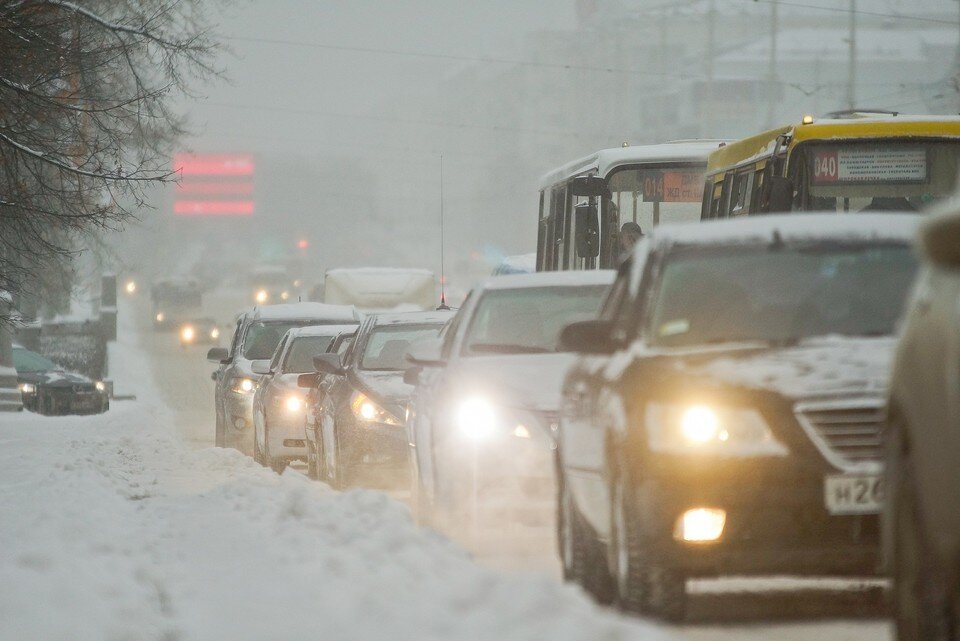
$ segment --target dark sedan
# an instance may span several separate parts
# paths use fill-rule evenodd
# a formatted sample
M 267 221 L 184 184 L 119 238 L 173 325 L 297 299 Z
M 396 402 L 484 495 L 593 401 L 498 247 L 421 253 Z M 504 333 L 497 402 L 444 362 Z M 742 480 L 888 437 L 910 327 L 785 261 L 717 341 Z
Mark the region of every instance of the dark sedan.
M 383 487 L 405 486 L 409 481 L 407 442 L 404 423 L 406 409 L 413 387 L 402 380 L 408 364 L 404 356 L 411 345 L 437 336 L 443 326 L 453 315 L 450 311 L 382 314 L 371 316 L 364 321 L 343 361 L 338 354 L 323 354 L 314 359 L 320 373 L 327 374 L 320 383 L 316 402 L 310 409 L 314 417 L 308 421 L 308 429 L 314 429 L 312 437 L 318 448 L 318 477 L 336 487 L 362 486 Z
M 614 285 L 599 320 L 568 326 L 562 340 L 583 355 L 566 377 L 560 424 L 559 539 L 565 574 L 601 598 L 615 597 L 623 607 L 677 619 L 684 617 L 687 577 L 788 574 L 848 576 L 874 576 L 879 568 L 879 513 L 882 503 L 881 432 L 895 329 L 917 267 L 910 245 L 919 219 L 896 214 L 843 216 L 833 214 L 774 217 L 658 228 L 638 249 Z
M 109 408 L 109 395 L 107 387 L 103 382 L 93 380 L 80 374 L 68 372 L 52 361 L 21 346 L 15 345 L 13 349 L 13 359 L 25 408 L 43 415 L 94 414 L 106 412 Z

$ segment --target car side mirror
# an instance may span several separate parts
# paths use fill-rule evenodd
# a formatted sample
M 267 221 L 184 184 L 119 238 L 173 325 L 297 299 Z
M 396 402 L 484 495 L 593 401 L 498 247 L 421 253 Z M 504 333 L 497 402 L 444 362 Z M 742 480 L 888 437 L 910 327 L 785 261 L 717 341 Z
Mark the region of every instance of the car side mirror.
M 421 369 L 425 367 L 441 367 L 445 365 L 445 360 L 442 355 L 442 339 L 435 338 L 416 342 L 410 346 L 406 354 L 406 359 L 415 366 L 420 366 Z
M 581 203 L 576 206 L 574 211 L 575 225 L 575 242 L 577 257 L 582 258 L 596 258 L 600 252 L 599 225 L 596 203 Z
M 960 269 L 960 213 L 953 211 L 949 214 L 939 214 L 933 216 L 922 226 L 920 236 L 922 251 L 935 266 L 948 269 Z
M 789 178 L 773 175 L 765 177 L 768 182 L 768 206 L 767 211 L 771 213 L 780 213 L 791 212 L 793 205 L 794 191 L 792 182 Z
M 229 353 L 227 349 L 223 347 L 214 347 L 208 350 L 206 358 L 208 361 L 222 364 L 229 361 Z
M 610 354 L 617 350 L 617 343 L 612 337 L 612 322 L 605 320 L 590 320 L 570 324 L 562 330 L 559 342 L 560 351 L 588 354 Z
M 335 375 L 339 376 L 344 374 L 344 368 L 340 359 L 339 355 L 330 353 L 324 353 L 313 356 L 313 363 L 316 370 L 322 374 Z
M 251 362 L 251 370 L 254 374 L 263 375 L 267 375 L 271 373 L 270 366 L 270 360 L 266 359 L 260 360 L 255 360 Z
M 305 373 L 299 375 L 297 379 L 297 386 L 303 388 L 315 388 L 319 383 L 320 375 L 317 373 Z
M 403 382 L 409 385 L 417 385 L 419 378 L 420 374 L 423 370 L 423 367 L 419 366 L 413 366 L 408 368 L 404 371 L 403 378 Z

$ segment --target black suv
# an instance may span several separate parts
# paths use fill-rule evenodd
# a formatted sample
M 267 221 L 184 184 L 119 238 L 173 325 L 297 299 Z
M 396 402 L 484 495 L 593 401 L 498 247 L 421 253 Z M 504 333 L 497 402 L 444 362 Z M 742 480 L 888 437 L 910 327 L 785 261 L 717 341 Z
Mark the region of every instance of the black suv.
M 579 582 L 599 599 L 616 599 L 620 606 L 678 620 L 685 615 L 687 577 L 783 574 L 867 576 L 878 573 L 878 516 L 882 503 L 880 434 L 884 413 L 884 397 L 894 345 L 893 334 L 917 267 L 910 246 L 918 218 L 900 215 L 803 215 L 660 227 L 638 247 L 615 281 L 599 319 L 567 326 L 561 340 L 581 356 L 565 379 L 558 438 L 558 538 L 566 578 Z

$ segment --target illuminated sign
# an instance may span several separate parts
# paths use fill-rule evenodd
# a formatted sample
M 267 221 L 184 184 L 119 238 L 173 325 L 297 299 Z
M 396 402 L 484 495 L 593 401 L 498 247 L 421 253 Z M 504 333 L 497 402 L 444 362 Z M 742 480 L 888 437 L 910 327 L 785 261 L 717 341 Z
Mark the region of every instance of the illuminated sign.
M 831 146 L 816 149 L 812 156 L 812 182 L 816 185 L 851 184 L 862 183 L 922 183 L 926 181 L 928 173 L 928 160 L 926 150 L 920 146 L 893 147 Z
M 173 211 L 176 216 L 251 216 L 255 211 L 253 176 L 256 167 L 252 154 L 221 154 L 176 154 L 173 161 L 173 168 L 179 175 Z
M 643 172 L 643 202 L 701 202 L 704 186 L 704 173 L 697 171 L 680 171 L 665 170 L 661 171 L 649 171 Z

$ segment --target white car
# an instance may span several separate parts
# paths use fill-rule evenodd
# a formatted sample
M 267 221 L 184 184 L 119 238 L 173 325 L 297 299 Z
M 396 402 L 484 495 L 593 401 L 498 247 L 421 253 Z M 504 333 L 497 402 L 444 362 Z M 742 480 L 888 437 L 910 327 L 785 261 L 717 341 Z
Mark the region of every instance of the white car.
M 407 356 L 416 367 L 407 373 L 407 380 L 418 384 L 406 423 L 412 449 L 413 472 L 412 495 L 421 521 L 464 522 L 464 516 L 479 526 L 505 519 L 533 526 L 552 523 L 554 509 L 553 442 L 562 378 L 573 357 L 557 350 L 560 331 L 569 323 L 595 317 L 614 275 L 611 270 L 496 276 L 474 289 L 441 338 L 412 348 Z
M 251 368 L 253 373 L 261 376 L 253 398 L 254 440 L 254 460 L 281 473 L 291 460 L 307 458 L 305 427 L 306 406 L 305 391 L 297 385 L 299 375 L 315 372 L 313 358 L 325 352 L 333 340 L 342 333 L 355 331 L 357 325 L 325 325 L 303 327 L 290 329 L 281 340 L 271 360 L 254 360 Z

